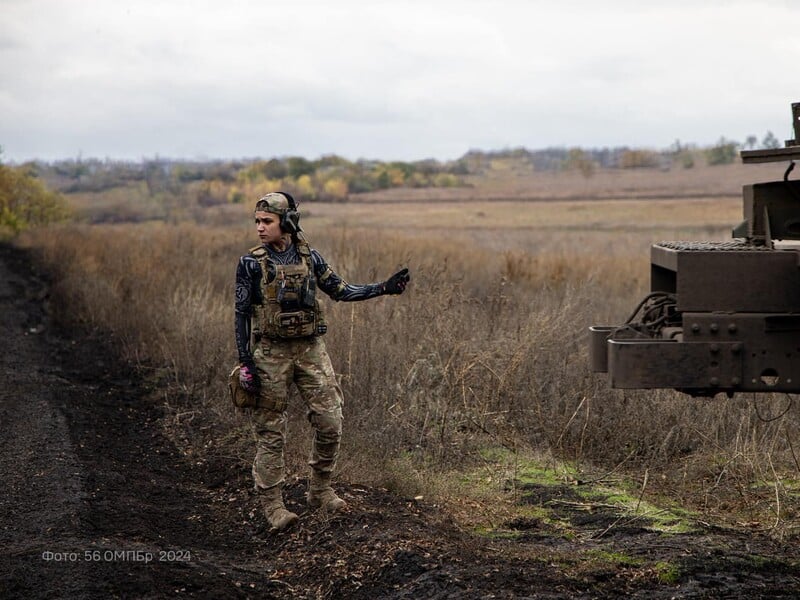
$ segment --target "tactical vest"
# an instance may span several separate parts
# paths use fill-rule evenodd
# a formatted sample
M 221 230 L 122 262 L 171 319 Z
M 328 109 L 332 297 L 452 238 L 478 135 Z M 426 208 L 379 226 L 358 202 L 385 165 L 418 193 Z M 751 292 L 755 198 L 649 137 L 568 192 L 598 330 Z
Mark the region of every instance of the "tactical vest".
M 271 263 L 275 270 L 275 276 L 271 282 L 267 282 L 269 258 L 268 251 L 262 246 L 252 248 L 250 252 L 259 262 L 262 272 L 260 287 L 263 302 L 259 305 L 254 305 L 254 334 L 257 340 L 263 337 L 270 339 L 286 339 L 307 337 L 324 334 L 327 328 L 322 307 L 316 296 L 316 279 L 314 275 L 310 249 L 307 243 L 299 241 L 296 246 L 301 259 L 300 263 L 288 265 Z

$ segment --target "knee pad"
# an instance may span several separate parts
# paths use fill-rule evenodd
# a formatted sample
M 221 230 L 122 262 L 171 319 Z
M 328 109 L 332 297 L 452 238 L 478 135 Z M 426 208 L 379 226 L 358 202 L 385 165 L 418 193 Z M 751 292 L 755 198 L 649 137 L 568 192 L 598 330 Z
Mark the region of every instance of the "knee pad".
M 309 419 L 316 432 L 317 439 L 322 442 L 333 442 L 338 441 L 341 436 L 342 428 L 342 417 L 340 408 L 330 412 L 310 414 Z

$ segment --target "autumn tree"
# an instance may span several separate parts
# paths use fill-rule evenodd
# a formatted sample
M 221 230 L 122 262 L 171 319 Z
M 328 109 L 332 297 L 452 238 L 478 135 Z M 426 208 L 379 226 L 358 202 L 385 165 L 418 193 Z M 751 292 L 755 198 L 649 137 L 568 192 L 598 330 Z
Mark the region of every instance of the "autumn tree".
M 708 165 L 720 165 L 732 163 L 736 157 L 739 144 L 736 142 L 730 141 L 722 137 L 715 145 L 705 151 L 706 158 Z
M 659 166 L 659 155 L 655 152 L 648 150 L 637 149 L 635 150 L 625 150 L 621 152 L 618 161 L 619 168 L 650 168 Z
M 336 201 L 345 200 L 348 196 L 349 191 L 347 182 L 342 177 L 334 177 L 329 179 L 324 183 L 323 188 L 325 199 Z
M 288 176 L 297 179 L 304 175 L 310 175 L 314 173 L 315 167 L 312 162 L 302 157 L 291 157 L 287 159 Z
M 587 152 L 579 148 L 573 148 L 569 150 L 567 158 L 564 165 L 567 170 L 578 170 L 585 178 L 589 178 L 594 174 L 596 165 Z
M 27 166 L 13 167 L 0 164 L 0 232 L 15 234 L 29 227 L 66 219 L 69 215 L 69 210 L 65 200 L 60 194 L 49 189 L 37 178 L 33 175 Z

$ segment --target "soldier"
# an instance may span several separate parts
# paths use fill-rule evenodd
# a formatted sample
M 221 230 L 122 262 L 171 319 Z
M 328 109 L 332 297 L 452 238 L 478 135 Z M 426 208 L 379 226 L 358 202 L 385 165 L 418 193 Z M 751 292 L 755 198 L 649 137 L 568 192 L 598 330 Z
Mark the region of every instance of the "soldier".
M 309 419 L 314 431 L 310 460 L 311 474 L 306 499 L 310 507 L 338 511 L 347 505 L 331 488 L 331 478 L 339 448 L 342 426 L 342 394 L 322 337 L 327 327 L 322 307 L 316 296 L 317 287 L 337 302 L 365 300 L 386 294 L 402 294 L 410 278 L 408 269 L 401 270 L 384 282 L 361 285 L 349 284 L 333 271 L 318 252 L 310 248 L 301 234 L 296 203 L 289 193 L 269 193 L 255 203 L 255 224 L 261 243 L 240 259 L 237 268 L 235 296 L 235 333 L 240 366 L 239 379 L 241 387 L 255 396 L 256 405 L 250 413 L 257 450 L 252 470 L 256 489 L 262 496 L 265 516 L 273 529 L 282 530 L 296 522 L 298 516 L 285 508 L 282 495 L 285 473 L 283 454 L 287 416 L 288 387 L 294 382 L 307 406 Z M 256 347 L 251 351 L 251 336 Z

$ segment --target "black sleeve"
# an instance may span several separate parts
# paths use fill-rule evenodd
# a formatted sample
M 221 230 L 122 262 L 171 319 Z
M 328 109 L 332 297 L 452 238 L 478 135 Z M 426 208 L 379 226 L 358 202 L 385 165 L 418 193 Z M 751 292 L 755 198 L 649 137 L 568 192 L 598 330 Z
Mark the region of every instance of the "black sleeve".
M 253 256 L 242 256 L 239 261 L 236 274 L 235 297 L 235 340 L 240 363 L 252 361 L 252 356 L 250 346 L 252 305 L 260 301 L 259 286 L 261 275 L 261 268 Z
M 317 251 L 312 249 L 311 253 L 314 272 L 320 289 L 335 301 L 359 301 L 373 298 L 383 294 L 383 283 L 360 284 L 350 284 L 345 281 L 335 272 L 331 268 Z

